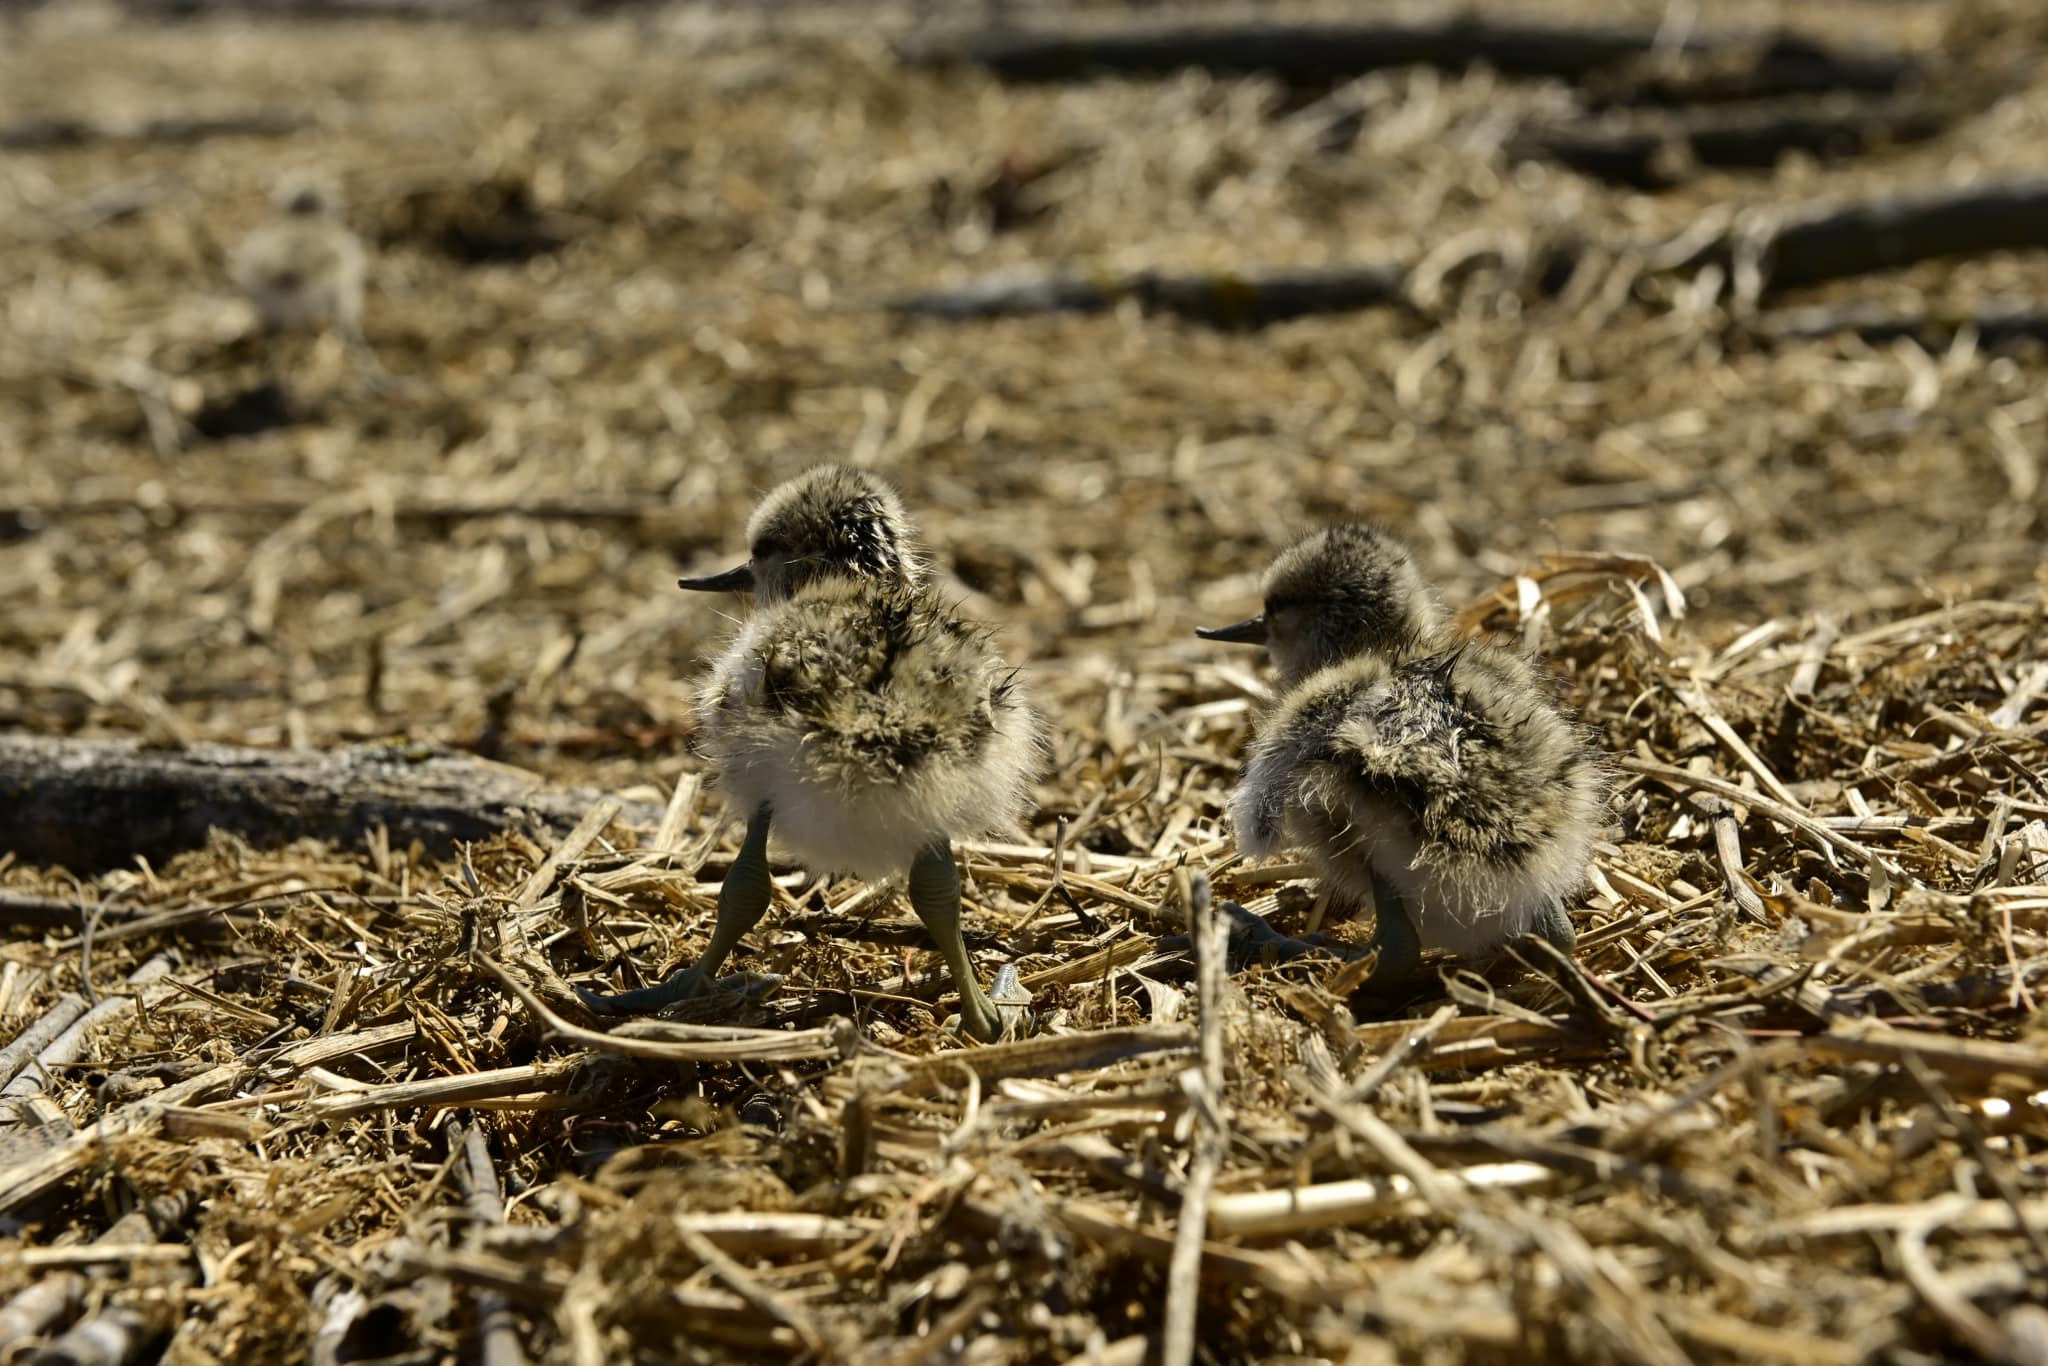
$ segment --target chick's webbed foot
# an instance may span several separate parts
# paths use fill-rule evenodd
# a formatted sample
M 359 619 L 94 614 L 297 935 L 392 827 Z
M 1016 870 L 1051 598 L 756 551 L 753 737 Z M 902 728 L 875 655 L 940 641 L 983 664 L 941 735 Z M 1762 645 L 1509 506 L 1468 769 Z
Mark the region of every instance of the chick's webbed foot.
M 987 992 L 999 1019 L 998 1041 L 1010 1041 L 1029 1037 L 1035 1030 L 1037 1021 L 1030 1009 L 1032 995 L 1022 983 L 1020 970 L 1015 963 L 1005 963 Z M 944 1032 L 958 1036 L 966 1031 L 961 1015 L 955 1014 L 946 1019 L 941 1026 Z
M 950 844 L 942 839 L 927 845 L 914 859 L 908 881 L 908 899 L 944 960 L 960 997 L 959 1031 L 981 1042 L 993 1042 L 1004 1035 L 1004 1016 L 979 985 L 966 949 L 960 921 L 961 889 Z
M 603 1014 L 636 1014 L 660 1010 L 705 993 L 715 981 L 725 959 L 764 914 L 769 903 L 772 884 L 766 856 L 770 809 L 763 805 L 750 820 L 742 845 L 721 888 L 716 919 L 709 945 L 696 963 L 675 972 L 659 984 L 619 993 L 599 993 L 578 986 L 578 993 L 586 1007 Z
M 1229 921 L 1230 968 L 1235 971 L 1257 964 L 1283 964 L 1313 953 L 1329 954 L 1350 963 L 1377 952 L 1377 963 L 1355 995 L 1377 997 L 1398 993 L 1414 976 L 1420 964 L 1421 947 L 1413 925 L 1392 889 L 1381 886 L 1374 933 L 1366 944 L 1345 948 L 1333 947 L 1321 933 L 1295 938 L 1275 930 L 1267 920 L 1232 900 L 1220 903 Z M 1175 936 L 1161 944 L 1184 947 L 1185 936 Z
M 607 1015 L 629 1015 L 653 1013 L 705 994 L 709 983 L 697 964 L 675 970 L 663 981 L 636 989 L 613 993 L 599 992 L 577 984 L 575 989 L 582 1003 L 595 1013 Z
M 1315 934 L 1302 938 L 1291 937 L 1275 929 L 1267 920 L 1234 901 L 1225 899 L 1219 903 L 1227 921 L 1227 948 L 1229 969 L 1234 972 L 1256 965 L 1275 965 L 1287 963 L 1309 954 L 1328 951 L 1323 935 Z M 1182 950 L 1190 949 L 1191 941 L 1187 935 L 1177 935 L 1161 941 L 1161 947 Z

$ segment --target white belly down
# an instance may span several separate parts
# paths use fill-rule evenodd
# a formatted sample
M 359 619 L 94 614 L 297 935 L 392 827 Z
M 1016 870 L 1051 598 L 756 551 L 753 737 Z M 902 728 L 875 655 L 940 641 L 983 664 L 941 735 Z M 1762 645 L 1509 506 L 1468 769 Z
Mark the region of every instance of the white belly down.
M 731 802 L 748 816 L 765 803 L 771 810 L 771 838 L 814 873 L 850 873 L 872 881 L 906 872 L 917 852 L 928 844 L 1009 830 L 1015 825 L 1023 800 L 1030 739 L 998 731 L 976 757 L 928 762 L 895 780 L 877 779 L 852 785 L 819 778 L 805 761 L 800 741 L 785 742 L 770 752 L 736 756 L 721 769 L 720 781 Z

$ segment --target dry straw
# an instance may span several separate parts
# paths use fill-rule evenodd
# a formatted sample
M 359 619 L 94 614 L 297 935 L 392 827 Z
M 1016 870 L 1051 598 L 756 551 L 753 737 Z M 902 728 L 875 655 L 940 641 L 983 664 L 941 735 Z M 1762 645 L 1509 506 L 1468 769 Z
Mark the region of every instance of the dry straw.
M 1703 259 L 1741 210 L 1938 184 L 1962 148 L 1985 178 L 2025 171 L 2048 107 L 2042 34 L 1910 3 L 1813 10 L 1817 31 L 2025 70 L 1961 132 L 1763 172 L 1698 169 L 1651 196 L 1508 155 L 1511 134 L 1571 111 L 1558 83 L 1403 69 L 1315 93 L 1197 76 L 1007 88 L 977 71 L 905 69 L 841 11 L 682 9 L 545 27 L 31 24 L 0 59 L 0 120 L 233 116 L 244 133 L 184 141 L 86 136 L 0 163 L 0 723 L 34 737 L 474 751 L 582 796 L 444 855 L 390 828 L 334 843 L 242 837 L 67 873 L 1 852 L 0 1345 L 113 1343 L 130 1360 L 1137 1362 L 1156 1349 L 1201 1360 L 2039 1360 L 2048 1287 L 2048 1051 L 2038 1021 L 2048 947 L 2048 626 L 2040 576 L 2041 357 L 2030 343 L 1770 332 L 1762 259 Z M 1042 1027 L 1033 1039 L 966 1049 L 940 1035 L 949 987 L 896 895 L 786 870 L 724 993 L 666 1020 L 600 1031 L 565 983 L 637 985 L 699 950 L 738 835 L 689 753 L 688 687 L 729 623 L 666 586 L 722 548 L 761 489 L 824 456 L 874 465 L 903 489 L 964 612 L 995 621 L 1059 739 L 1027 829 L 961 851 L 970 947 L 985 974 L 1013 961 Z M 1251 610 L 1256 571 L 1293 531 L 1344 515 L 1383 518 L 1413 540 L 1467 629 L 1538 650 L 1613 758 L 1614 818 L 1576 918 L 1579 954 L 1431 964 L 1412 1002 L 1354 1021 L 1341 955 L 1211 955 L 1199 888 L 1342 946 L 1359 931 L 1289 868 L 1237 861 L 1221 815 L 1264 684 L 1259 667 L 1188 635 Z M 1235 334 L 1140 309 L 965 323 L 893 319 L 871 303 L 1012 268 L 1168 274 L 1398 261 L 1420 285 L 1402 304 Z M 335 338 L 254 339 L 220 265 L 282 174 L 328 168 L 373 259 L 362 332 L 392 384 L 369 387 Z M 2048 295 L 2043 258 L 2011 252 L 1834 283 L 1806 302 L 1966 319 L 1995 299 Z

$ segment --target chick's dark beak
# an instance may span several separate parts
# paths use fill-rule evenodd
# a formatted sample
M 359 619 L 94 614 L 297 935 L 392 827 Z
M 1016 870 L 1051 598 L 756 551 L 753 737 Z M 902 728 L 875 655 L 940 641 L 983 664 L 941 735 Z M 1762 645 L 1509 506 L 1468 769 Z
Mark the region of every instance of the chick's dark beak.
M 755 579 L 750 564 L 745 563 L 720 574 L 697 578 L 680 578 L 677 586 L 686 590 L 709 592 L 746 592 L 755 590 Z
M 1200 638 L 1230 643 L 1261 645 L 1266 643 L 1268 635 L 1266 617 L 1261 613 L 1236 624 L 1219 628 L 1197 628 L 1195 633 Z

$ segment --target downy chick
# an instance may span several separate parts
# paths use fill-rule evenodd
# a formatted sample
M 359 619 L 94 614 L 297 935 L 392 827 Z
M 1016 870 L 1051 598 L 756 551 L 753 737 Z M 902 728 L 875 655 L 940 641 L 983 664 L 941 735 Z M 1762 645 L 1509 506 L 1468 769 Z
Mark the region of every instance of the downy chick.
M 1255 856 L 1298 847 L 1342 905 L 1374 905 L 1379 963 L 1361 994 L 1384 994 L 1412 977 L 1424 947 L 1474 955 L 1530 931 L 1569 951 L 1574 937 L 1562 901 L 1582 887 L 1603 803 L 1602 768 L 1581 731 L 1558 714 L 1539 675 L 1521 656 L 1481 643 L 1457 643 L 1405 546 L 1370 527 L 1340 526 L 1308 536 L 1282 553 L 1265 576 L 1265 611 L 1246 622 L 1201 636 L 1267 646 L 1277 666 L 1284 696 L 1260 724 L 1231 811 L 1240 849 Z
M 956 619 L 925 586 L 903 509 L 893 490 L 866 472 L 827 464 L 771 490 L 750 519 L 748 562 L 720 575 L 680 581 L 686 590 L 754 592 L 759 606 L 714 667 L 698 699 L 703 749 L 729 802 L 749 817 L 742 849 L 721 891 L 717 920 L 704 957 L 655 988 L 594 1001 L 614 1009 L 654 1009 L 697 994 L 713 982 L 726 956 L 765 911 L 770 897 L 766 845 L 771 823 L 780 841 L 811 868 L 878 879 L 907 871 L 909 899 L 945 960 L 960 995 L 962 1029 L 983 1041 L 999 1036 L 1003 1022 L 973 973 L 960 926 L 960 890 L 951 841 L 1015 826 L 1045 748 L 1036 717 L 984 629 Z
M 331 189 L 313 179 L 286 181 L 274 200 L 276 217 L 252 231 L 233 251 L 229 272 L 253 303 L 267 331 L 334 325 L 345 341 L 360 343 L 367 260 L 362 244 L 340 219 Z

